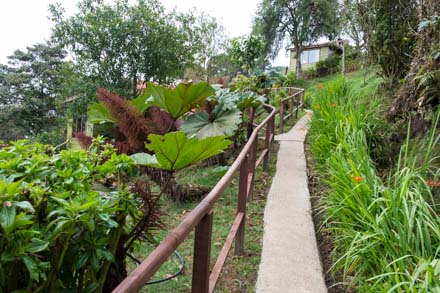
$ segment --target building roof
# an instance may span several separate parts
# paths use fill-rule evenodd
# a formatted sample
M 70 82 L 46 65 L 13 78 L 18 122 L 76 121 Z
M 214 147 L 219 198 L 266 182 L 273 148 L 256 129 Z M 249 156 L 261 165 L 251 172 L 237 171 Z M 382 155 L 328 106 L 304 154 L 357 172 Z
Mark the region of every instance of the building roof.
M 331 42 L 327 42 L 316 44 L 311 44 L 303 46 L 303 50 L 315 49 L 317 48 L 330 47 L 336 49 L 336 50 L 340 48 L 339 47 L 336 43 L 335 41 L 329 41 Z M 295 47 L 291 47 L 286 50 L 292 51 L 295 50 Z

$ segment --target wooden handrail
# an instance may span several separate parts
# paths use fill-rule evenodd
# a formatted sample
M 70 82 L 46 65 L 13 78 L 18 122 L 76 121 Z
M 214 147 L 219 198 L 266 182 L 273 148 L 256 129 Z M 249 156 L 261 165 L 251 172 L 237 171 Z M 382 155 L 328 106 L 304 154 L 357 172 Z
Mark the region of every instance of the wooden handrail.
M 269 115 L 253 130 L 244 147 L 229 169 L 209 193 L 169 234 L 149 256 L 114 289 L 113 293 L 137 292 L 153 275 L 168 258 L 187 237 L 194 228 L 196 229 L 194 247 L 198 251 L 194 255 L 192 286 L 192 292 L 209 293 L 213 292 L 233 242 L 235 239 L 235 255 L 241 255 L 244 251 L 245 223 L 247 204 L 252 198 L 254 177 L 256 168 L 263 162 L 263 169 L 267 171 L 270 150 L 275 134 L 275 115 L 280 112 L 280 126 L 285 118 L 283 114 L 284 108 L 283 103 L 279 112 L 271 105 L 263 104 Z M 236 215 L 232 226 L 210 275 L 209 271 L 210 247 L 212 232 L 213 207 L 223 192 L 233 180 L 237 172 L 240 172 L 237 208 Z M 293 108 L 293 98 L 296 97 L 296 112 L 301 105 L 299 101 L 300 97 L 304 98 L 304 89 L 292 88 L 296 92 L 289 97 L 291 116 Z M 258 133 L 265 126 L 264 148 L 257 160 Z
M 284 125 L 284 120 L 288 118 L 291 125 L 293 125 L 293 111 L 295 111 L 295 118 L 297 119 L 300 106 L 304 110 L 304 89 L 297 88 L 291 87 L 286 87 L 282 88 L 271 88 L 267 90 L 273 90 L 276 92 L 281 89 L 287 89 L 289 94 L 286 98 L 281 99 L 280 104 L 280 108 L 279 134 L 283 133 Z M 290 114 L 284 116 L 285 110 L 289 110 Z M 296 104 L 295 108 L 293 105 L 294 101 Z

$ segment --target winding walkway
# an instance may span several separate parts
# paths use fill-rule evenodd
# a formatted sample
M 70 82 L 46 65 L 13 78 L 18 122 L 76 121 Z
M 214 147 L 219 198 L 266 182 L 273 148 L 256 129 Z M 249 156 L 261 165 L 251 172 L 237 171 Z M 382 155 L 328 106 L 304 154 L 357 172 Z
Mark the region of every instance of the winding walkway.
M 278 136 L 274 139 L 280 141 L 280 149 L 278 155 L 277 170 L 269 192 L 264 215 L 264 231 L 262 259 L 260 264 L 256 288 L 256 293 L 322 293 L 327 292 L 318 250 L 312 216 L 310 199 L 307 180 L 307 170 L 304 151 L 304 142 L 307 132 L 311 113 L 307 113 L 289 132 Z

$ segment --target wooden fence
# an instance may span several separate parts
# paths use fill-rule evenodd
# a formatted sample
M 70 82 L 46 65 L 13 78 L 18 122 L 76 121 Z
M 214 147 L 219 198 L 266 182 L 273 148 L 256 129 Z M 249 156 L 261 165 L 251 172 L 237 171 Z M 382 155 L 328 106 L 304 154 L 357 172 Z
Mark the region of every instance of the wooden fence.
M 225 175 L 219 181 L 211 191 L 182 221 L 136 269 L 114 289 L 113 293 L 138 292 L 168 258 L 188 236 L 195 227 L 194 250 L 192 280 L 192 292 L 197 293 L 213 292 L 219 278 L 229 252 L 235 239 L 235 255 L 244 255 L 245 225 L 247 202 L 252 200 L 253 185 L 255 172 L 258 166 L 263 162 L 263 169 L 267 171 L 270 149 L 275 133 L 275 117 L 277 113 L 283 114 L 283 105 L 279 112 L 272 106 L 265 103 L 264 107 L 268 115 L 253 131 L 244 147 Z M 210 272 L 211 244 L 214 211 L 213 206 L 232 181 L 237 172 L 239 172 L 238 203 L 234 221 L 214 266 Z M 264 146 L 257 159 L 258 135 L 260 131 L 265 131 Z M 292 94 L 289 98 L 293 101 L 294 97 L 300 96 Z M 297 109 L 301 105 L 297 101 Z M 284 120 L 280 115 L 280 122 Z
M 290 126 L 294 124 L 293 118 L 293 112 L 295 112 L 295 118 L 298 119 L 298 112 L 300 107 L 304 108 L 304 89 L 292 87 L 282 87 L 278 88 L 271 88 L 267 90 L 275 92 L 275 95 L 281 91 L 286 91 L 287 97 L 283 98 L 280 102 L 279 117 L 280 117 L 279 122 L 279 133 L 283 133 L 284 124 L 284 120 L 289 119 Z M 286 111 L 289 114 L 285 115 Z

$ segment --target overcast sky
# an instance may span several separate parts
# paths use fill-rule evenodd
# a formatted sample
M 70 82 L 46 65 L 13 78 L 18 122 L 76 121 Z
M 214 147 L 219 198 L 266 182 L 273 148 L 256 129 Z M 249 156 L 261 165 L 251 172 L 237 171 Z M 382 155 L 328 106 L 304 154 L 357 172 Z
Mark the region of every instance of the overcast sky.
M 0 0 L 0 63 L 6 63 L 7 59 L 6 57 L 12 54 L 14 50 L 18 48 L 23 49 L 38 42 L 44 42 L 49 36 L 52 23 L 47 19 L 48 13 L 48 5 L 58 1 L 54 0 Z M 239 36 L 250 33 L 253 16 L 260 0 L 161 0 L 165 7 L 170 10 L 175 7 L 180 11 L 186 11 L 195 7 L 200 11 L 206 11 L 220 20 L 227 30 L 231 37 Z M 68 15 L 75 13 L 77 0 L 58 0 L 66 10 Z M 275 59 L 274 65 L 286 66 L 289 65 L 283 49 L 276 61 Z

